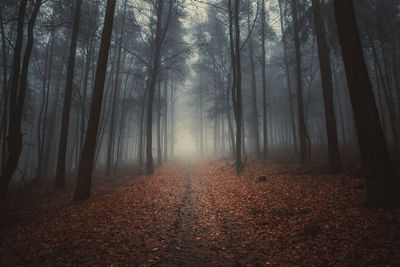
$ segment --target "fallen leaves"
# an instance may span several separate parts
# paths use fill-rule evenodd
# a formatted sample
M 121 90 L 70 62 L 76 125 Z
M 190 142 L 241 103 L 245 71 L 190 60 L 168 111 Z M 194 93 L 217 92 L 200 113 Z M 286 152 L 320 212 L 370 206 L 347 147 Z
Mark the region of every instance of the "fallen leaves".
M 225 162 L 213 161 L 188 164 L 168 163 L 158 170 L 155 175 L 118 180 L 118 186 L 95 184 L 93 196 L 89 201 L 78 203 L 70 201 L 72 190 L 61 194 L 53 194 L 32 207 L 28 217 L 33 219 L 22 221 L 13 228 L 0 229 L 0 265 L 156 265 L 195 265 L 199 266 L 226 265 L 392 265 L 400 264 L 400 209 L 376 210 L 366 208 L 361 204 L 366 194 L 362 179 L 340 175 L 309 176 L 305 174 L 297 175 L 289 172 L 281 173 L 282 166 L 270 163 L 266 166 L 256 162 L 251 163 L 242 175 L 237 176 L 232 168 L 224 168 Z M 268 178 L 260 184 L 256 178 L 264 175 Z

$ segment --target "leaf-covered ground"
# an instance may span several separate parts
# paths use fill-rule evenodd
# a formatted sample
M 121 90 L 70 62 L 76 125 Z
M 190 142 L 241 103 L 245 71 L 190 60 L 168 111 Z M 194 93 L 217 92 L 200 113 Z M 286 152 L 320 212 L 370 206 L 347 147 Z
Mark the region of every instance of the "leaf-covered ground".
M 266 165 L 254 162 L 247 165 L 244 174 L 236 177 L 234 170 L 225 162 L 209 161 L 187 163 L 167 163 L 152 176 L 126 177 L 98 182 L 95 178 L 92 198 L 84 202 L 71 202 L 72 190 L 61 192 L 49 190 L 27 208 L 2 213 L 16 218 L 14 226 L 9 223 L 9 218 L 0 217 L 0 265 L 14 266 L 23 265 L 118 265 L 211 266 L 298 265 L 371 266 L 400 265 L 400 209 L 378 210 L 364 207 L 365 190 L 361 179 L 344 175 L 317 175 L 296 174 L 292 169 L 270 163 Z M 266 182 L 257 182 L 259 175 L 266 175 Z

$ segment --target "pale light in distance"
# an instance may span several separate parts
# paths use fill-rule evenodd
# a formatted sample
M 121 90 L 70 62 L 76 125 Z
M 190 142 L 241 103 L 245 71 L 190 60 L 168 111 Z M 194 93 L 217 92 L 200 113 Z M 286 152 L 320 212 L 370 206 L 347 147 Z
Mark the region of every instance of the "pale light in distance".
M 178 157 L 183 157 L 192 156 L 196 154 L 197 154 L 197 150 L 195 146 L 194 138 L 190 132 L 189 128 L 185 128 L 183 127 L 177 132 L 175 148 L 175 152 L 174 154 Z
M 193 114 L 194 110 L 190 106 L 187 93 L 193 85 L 192 86 L 192 81 L 188 79 L 179 87 L 177 91 L 176 106 L 176 121 L 175 138 L 174 155 L 180 158 L 184 158 L 193 157 L 198 152 L 194 135 L 193 128 Z

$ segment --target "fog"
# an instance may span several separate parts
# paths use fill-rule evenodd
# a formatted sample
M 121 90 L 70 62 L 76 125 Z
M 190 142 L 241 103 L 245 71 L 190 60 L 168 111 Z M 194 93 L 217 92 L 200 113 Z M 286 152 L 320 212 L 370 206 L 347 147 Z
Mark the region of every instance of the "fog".
M 324 266 L 400 266 L 400 1 L 390 0 L 0 0 L 0 266 Z
M 115 176 L 121 169 L 134 168 L 148 174 L 175 157 L 185 158 L 207 156 L 233 160 L 239 174 L 248 158 L 295 163 L 303 167 L 313 164 L 328 164 L 332 170 L 340 170 L 341 163 L 363 159 L 362 153 L 365 131 L 362 113 L 375 118 L 375 133 L 382 133 L 381 144 L 392 157 L 398 155 L 400 142 L 399 125 L 400 90 L 399 85 L 399 5 L 394 2 L 368 1 L 354 1 L 357 24 L 357 39 L 348 46 L 361 42 L 362 58 L 353 59 L 366 66 L 363 80 L 368 82 L 369 99 L 347 85 L 352 84 L 352 70 L 346 66 L 346 45 L 340 37 L 333 1 L 303 1 L 273 0 L 268 1 L 222 0 L 209 1 L 181 0 L 138 1 L 134 0 L 47 1 L 5 0 L 1 6 L 1 150 L 2 188 L 4 196 L 10 182 L 22 181 L 53 183 L 62 189 L 67 181 L 87 184 L 94 171 Z
M 187 103 L 190 103 L 189 96 L 192 84 L 189 82 L 185 82 L 178 90 L 177 96 L 176 125 L 175 144 L 175 148 L 174 157 L 181 159 L 187 159 L 187 158 L 199 156 L 199 152 L 198 147 L 196 143 L 195 132 L 197 127 L 194 122 L 195 114 L 195 110 Z

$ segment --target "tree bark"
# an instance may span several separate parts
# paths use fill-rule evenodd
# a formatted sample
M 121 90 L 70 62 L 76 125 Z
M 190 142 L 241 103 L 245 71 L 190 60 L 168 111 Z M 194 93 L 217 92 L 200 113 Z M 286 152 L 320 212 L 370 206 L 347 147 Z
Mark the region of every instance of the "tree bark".
M 157 162 L 158 166 L 161 166 L 162 162 L 161 134 L 161 81 L 158 82 L 157 91 Z
M 235 143 L 235 138 L 232 120 L 231 110 L 230 99 L 229 101 L 230 94 L 229 87 L 229 83 L 228 81 L 228 86 L 226 102 L 227 107 L 226 110 L 226 116 L 228 121 L 229 137 L 230 135 L 231 151 L 232 155 L 234 158 L 236 154 L 235 151 L 236 148 Z M 207 138 L 204 139 L 207 140 Z
M 104 25 L 102 34 L 95 79 L 92 97 L 87 133 L 85 139 L 83 150 L 78 173 L 77 182 L 74 198 L 76 200 L 81 200 L 88 199 L 90 195 L 91 179 L 95 152 L 97 135 L 103 99 L 105 78 L 107 69 L 108 58 L 113 25 L 116 0 L 107 0 L 107 5 L 106 9 Z
M 288 93 L 289 111 L 292 132 L 293 144 L 295 154 L 297 154 L 298 150 L 297 139 L 297 134 L 295 120 L 293 104 L 290 73 L 289 63 L 288 56 L 287 42 L 286 33 L 284 27 L 284 19 L 283 21 L 284 15 L 286 18 L 286 12 L 284 12 L 283 13 L 281 0 L 278 1 L 280 13 L 280 21 L 282 34 L 282 38 L 284 53 L 284 62 L 286 74 L 287 86 Z
M 126 113 L 126 101 L 122 101 L 121 113 L 121 117 L 119 125 L 119 134 L 117 144 L 117 150 L 115 163 L 113 173 L 116 174 L 119 166 L 120 159 L 122 158 L 123 161 L 123 159 L 122 155 L 124 150 L 125 149 L 121 148 L 121 144 L 123 144 L 124 134 L 125 133 L 126 119 L 127 114 Z M 133 63 L 133 56 L 129 64 L 128 71 L 126 75 L 124 89 L 122 99 L 125 99 L 127 94 L 128 83 L 131 67 Z
M 362 165 L 368 172 L 367 178 L 367 201 L 370 205 L 379 206 L 387 206 L 398 202 L 400 194 L 396 179 L 393 171 L 390 157 L 388 152 L 385 138 L 379 121 L 379 117 L 371 85 L 364 58 L 352 0 L 334 0 L 335 16 L 337 28 L 347 80 L 357 133 Z
M 386 102 L 389 116 L 389 119 L 396 151 L 397 153 L 399 150 L 399 142 L 398 138 L 397 119 L 395 106 L 393 100 L 393 95 L 389 79 L 387 74 L 385 75 L 380 64 L 378 56 L 375 45 L 369 33 L 368 36 L 371 45 L 372 51 L 373 56 L 376 69 L 378 71 L 379 77 L 377 76 L 378 80 L 381 84 Z
M 60 70 L 56 81 L 54 101 L 51 106 L 50 110 L 50 114 L 48 120 L 48 130 L 49 130 L 47 139 L 47 143 L 44 150 L 43 161 L 43 170 L 45 175 L 48 176 L 55 170 L 53 170 L 54 166 L 49 162 L 51 162 L 50 157 L 55 140 L 57 120 L 57 111 L 58 107 L 61 84 L 61 82 L 64 72 L 64 63 Z
M 85 135 L 86 127 L 87 99 L 88 84 L 89 80 L 89 75 L 91 67 L 91 65 L 94 60 L 93 60 L 95 49 L 95 43 L 94 36 L 89 36 L 90 40 L 87 48 L 86 57 L 85 68 L 83 82 L 83 92 L 81 104 L 81 118 L 80 133 L 79 140 L 81 140 L 80 154 L 79 159 L 83 148 L 83 144 Z
M 229 0 L 228 4 L 229 20 L 229 33 L 231 56 L 232 66 L 233 72 L 232 95 L 232 100 L 234 113 L 235 117 L 236 127 L 236 148 L 235 152 L 236 158 L 236 171 L 239 175 L 243 170 L 243 166 L 241 158 L 242 146 L 242 100 L 241 83 L 241 79 L 240 44 L 240 35 L 239 14 L 239 10 L 240 0 L 235 0 L 234 12 L 232 12 L 232 0 Z
M 291 7 L 293 23 L 293 29 L 295 46 L 296 62 L 297 91 L 298 120 L 299 127 L 300 149 L 300 161 L 302 169 L 303 168 L 310 163 L 308 161 L 308 156 L 309 152 L 307 148 L 307 135 L 305 123 L 303 101 L 303 95 L 301 69 L 301 54 L 300 47 L 299 32 L 297 14 L 297 5 L 296 0 L 291 0 Z
M 164 86 L 164 94 L 163 92 L 164 98 L 164 140 L 164 161 L 167 160 L 168 156 L 168 114 L 168 75 L 167 75 Z
M 340 171 L 340 160 L 338 142 L 336 121 L 333 100 L 333 87 L 331 66 L 330 57 L 330 52 L 326 41 L 325 26 L 321 16 L 320 5 L 320 0 L 312 0 L 312 5 L 314 17 L 315 31 L 316 33 L 318 49 L 321 78 L 325 111 L 325 121 L 327 133 L 328 145 L 328 159 L 330 171 L 335 172 Z
M 8 63 L 7 61 L 8 57 L 4 26 L 2 14 L 2 7 L 0 7 L 0 27 L 2 40 L 1 45 L 2 43 L 3 65 L 3 75 L 2 94 L 3 106 L 1 111 L 0 134 L 1 149 L 0 174 L 4 167 L 7 155 L 7 149 L 6 145 L 7 139 L 7 120 L 8 116 L 7 116 L 9 97 L 8 83 L 7 82 L 8 76 L 7 67 Z
M 112 101 L 111 115 L 110 130 L 108 144 L 106 164 L 106 175 L 110 175 L 111 171 L 114 167 L 115 162 L 114 158 L 115 150 L 115 126 L 117 103 L 117 99 L 119 94 L 119 90 L 120 82 L 119 83 L 120 75 L 121 59 L 122 51 L 122 47 L 124 34 L 125 24 L 125 19 L 127 3 L 127 0 L 125 0 L 124 5 L 123 15 L 121 28 L 120 32 L 120 36 L 118 42 L 117 63 L 116 70 L 116 74 L 114 86 L 113 103 Z M 122 59 L 122 66 L 124 62 Z
M 146 105 L 145 105 L 147 93 L 147 86 L 146 89 L 143 95 L 142 100 L 140 116 L 139 134 L 139 138 L 138 153 L 139 165 L 142 166 L 143 164 L 143 137 L 144 127 L 145 109 Z
M 18 95 L 18 86 L 20 75 L 21 67 L 20 63 L 21 59 L 22 46 L 23 42 L 24 18 L 27 4 L 27 0 L 21 0 L 18 13 L 18 17 L 16 41 L 14 47 L 13 61 L 11 79 L 11 83 L 9 91 L 10 95 L 9 116 L 10 116 L 9 121 L 5 120 L 9 125 L 9 134 L 7 135 L 7 130 L 4 134 L 11 137 L 11 129 L 13 132 L 14 138 L 5 138 L 8 146 L 4 146 L 7 150 L 5 155 L 4 155 L 1 173 L 0 184 L 0 195 L 1 199 L 5 199 L 8 185 L 11 180 L 18 163 L 19 158 L 22 147 L 22 143 L 15 139 L 18 135 L 22 135 L 20 128 L 12 123 L 11 120 L 16 118 L 16 106 Z M 5 110 L 3 115 L 7 116 L 7 110 Z
M 261 31 L 262 53 L 261 57 L 262 67 L 262 76 L 263 98 L 263 158 L 264 162 L 267 158 L 268 154 L 268 141 L 267 120 L 267 94 L 266 89 L 267 91 L 266 84 L 266 61 L 265 56 L 266 58 L 265 39 L 265 19 L 266 21 L 265 14 L 265 0 L 262 0 L 262 15 L 261 17 L 262 21 L 261 25 L 262 33 Z
M 171 100 L 171 123 L 170 148 L 170 155 L 172 156 L 174 155 L 175 141 L 175 88 L 175 83 L 173 83 L 171 87 L 171 92 L 170 96 Z
M 65 169 L 67 149 L 69 128 L 70 112 L 71 103 L 72 99 L 75 59 L 77 43 L 79 29 L 80 19 L 80 12 L 82 0 L 76 0 L 74 18 L 69 56 L 67 71 L 66 85 L 65 92 L 63 108 L 61 128 L 59 145 L 59 149 L 55 181 L 55 188 L 63 188 L 65 185 Z
M 19 77 L 20 56 L 22 47 L 23 29 L 24 17 L 26 6 L 26 0 L 22 0 L 20 6 L 18 18 L 17 40 L 16 42 L 13 66 L 15 67 L 12 79 L 12 84 L 10 96 L 10 108 L 9 131 L 7 139 L 8 149 L 8 155 L 5 167 L 3 170 L 0 182 L 0 198 L 5 200 L 8 186 L 18 165 L 20 156 L 22 149 L 22 145 L 23 137 L 21 131 L 21 125 L 27 89 L 27 82 L 30 60 L 34 41 L 33 30 L 40 7 L 42 3 L 42 0 L 37 0 L 28 23 L 27 34 L 28 37 L 20 75 Z M 18 80 L 19 82 L 19 89 L 18 86 Z
M 260 157 L 260 151 L 259 130 L 258 112 L 257 107 L 257 97 L 256 76 L 254 56 L 253 45 L 252 34 L 250 34 L 248 42 L 250 55 L 250 63 L 251 85 L 252 117 L 252 137 L 253 151 L 257 157 Z M 265 29 L 262 26 L 262 45 L 265 46 L 265 39 L 264 34 Z M 248 15 L 247 25 L 248 27 L 248 31 L 251 32 L 250 15 Z M 265 59 L 264 57 L 263 66 L 265 72 Z M 265 10 L 262 10 L 265 20 L 265 13 L 264 15 Z M 265 81 L 263 77 L 263 87 Z M 263 51 L 265 52 L 265 47 L 264 47 Z M 249 2 L 248 1 L 250 7 L 250 0 Z M 265 56 L 265 54 L 261 55 Z M 264 23 L 261 24 L 264 25 Z
M 156 8 L 156 16 L 157 20 L 153 54 L 152 61 L 152 66 L 148 91 L 147 117 L 146 134 L 146 174 L 153 174 L 154 170 L 153 158 L 152 149 L 152 135 L 153 113 L 153 105 L 156 85 L 159 72 L 161 56 L 161 51 L 164 40 L 167 32 L 171 17 L 173 1 L 170 1 L 169 6 L 168 14 L 164 14 L 163 10 L 165 7 L 165 2 L 161 0 L 157 0 L 155 4 Z M 165 26 L 162 22 L 163 16 L 165 16 Z

